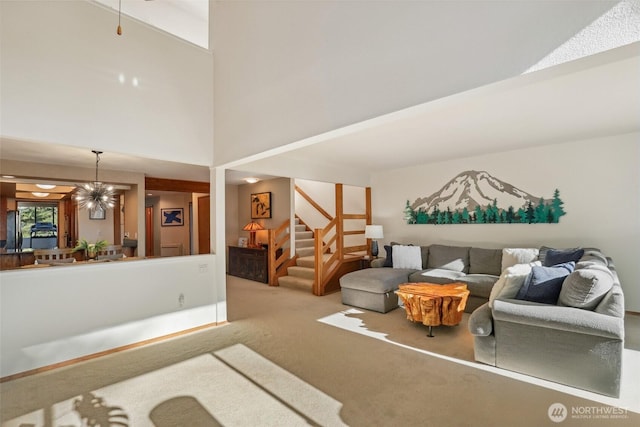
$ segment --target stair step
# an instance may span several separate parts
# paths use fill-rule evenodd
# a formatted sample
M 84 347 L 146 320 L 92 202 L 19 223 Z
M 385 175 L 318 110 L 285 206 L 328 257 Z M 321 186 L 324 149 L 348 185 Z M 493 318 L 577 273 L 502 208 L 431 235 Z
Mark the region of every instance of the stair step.
M 301 240 L 296 239 L 295 245 L 296 243 L 296 248 L 310 247 L 314 247 L 315 243 L 315 240 L 313 239 L 299 239 Z
M 309 239 L 313 240 L 314 236 L 314 232 L 312 231 L 296 231 L 295 236 L 295 238 L 296 242 L 300 240 L 309 240 Z
M 279 286 L 289 288 L 297 289 L 302 290 L 308 292 L 312 292 L 313 284 L 313 280 L 292 276 L 283 276 L 278 279 Z
M 315 257 L 312 253 L 310 256 L 306 256 L 297 258 L 296 262 L 298 266 L 305 267 L 313 269 L 315 265 Z M 323 257 L 323 262 L 333 254 L 325 254 Z
M 302 232 L 307 231 L 306 226 L 304 225 L 296 224 L 295 227 L 295 232 Z
M 313 280 L 315 275 L 313 267 L 309 268 L 304 266 L 291 266 L 293 267 L 288 267 L 287 271 L 289 276 L 303 278 Z
M 315 251 L 314 247 L 304 247 L 302 248 L 296 248 L 296 254 L 299 256 L 297 257 L 302 257 L 313 256 Z

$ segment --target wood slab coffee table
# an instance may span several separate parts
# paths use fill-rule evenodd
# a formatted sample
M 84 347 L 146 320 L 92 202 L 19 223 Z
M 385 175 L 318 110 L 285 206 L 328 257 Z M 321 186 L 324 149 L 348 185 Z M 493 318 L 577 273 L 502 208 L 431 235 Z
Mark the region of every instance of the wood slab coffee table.
M 399 289 L 395 292 L 403 301 L 407 317 L 407 319 L 413 322 L 420 322 L 429 327 L 429 331 L 428 336 L 433 338 L 432 327 L 441 325 L 454 326 L 460 323 L 469 294 L 466 284 L 462 283 L 455 283 L 443 285 L 427 283 L 408 283 L 399 285 Z

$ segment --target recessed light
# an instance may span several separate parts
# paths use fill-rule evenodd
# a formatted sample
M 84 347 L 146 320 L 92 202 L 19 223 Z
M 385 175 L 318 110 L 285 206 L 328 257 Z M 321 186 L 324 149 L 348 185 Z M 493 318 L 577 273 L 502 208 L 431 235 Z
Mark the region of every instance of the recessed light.
M 43 189 L 48 190 L 52 189 L 56 187 L 56 185 L 48 184 L 36 184 L 37 187 Z
M 244 179 L 246 182 L 251 184 L 256 183 L 260 180 L 259 179 L 254 177 L 249 177 Z
M 2 175 L 2 178 L 11 179 L 15 179 L 15 176 L 9 175 Z
M 50 193 L 42 192 L 32 192 L 32 193 L 34 196 L 43 198 L 49 196 Z

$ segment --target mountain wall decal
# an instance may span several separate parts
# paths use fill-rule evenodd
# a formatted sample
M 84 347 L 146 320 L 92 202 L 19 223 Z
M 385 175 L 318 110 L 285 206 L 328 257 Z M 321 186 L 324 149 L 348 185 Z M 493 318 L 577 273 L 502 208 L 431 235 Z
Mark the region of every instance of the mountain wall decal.
M 483 223 L 558 223 L 560 217 L 566 214 L 563 208 L 563 203 L 559 196 L 559 190 L 555 190 L 553 197 L 546 199 L 540 196 L 535 196 L 495 177 L 485 171 L 477 171 L 471 170 L 460 173 L 448 182 L 438 191 L 426 197 L 420 197 L 413 202 L 407 201 L 404 212 L 407 223 L 412 224 L 460 224 Z

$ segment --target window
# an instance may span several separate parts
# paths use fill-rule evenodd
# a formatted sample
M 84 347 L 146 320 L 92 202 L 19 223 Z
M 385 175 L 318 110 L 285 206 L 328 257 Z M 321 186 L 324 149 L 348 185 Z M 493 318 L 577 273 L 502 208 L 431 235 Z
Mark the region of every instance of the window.
M 57 237 L 57 231 L 53 232 L 53 228 L 47 229 L 37 232 L 32 236 L 32 227 L 37 223 L 43 223 L 50 224 L 57 227 L 58 221 L 58 208 L 57 203 L 37 202 L 17 202 L 20 219 L 20 229 L 23 239 L 22 248 L 29 248 L 34 247 L 31 237 Z

